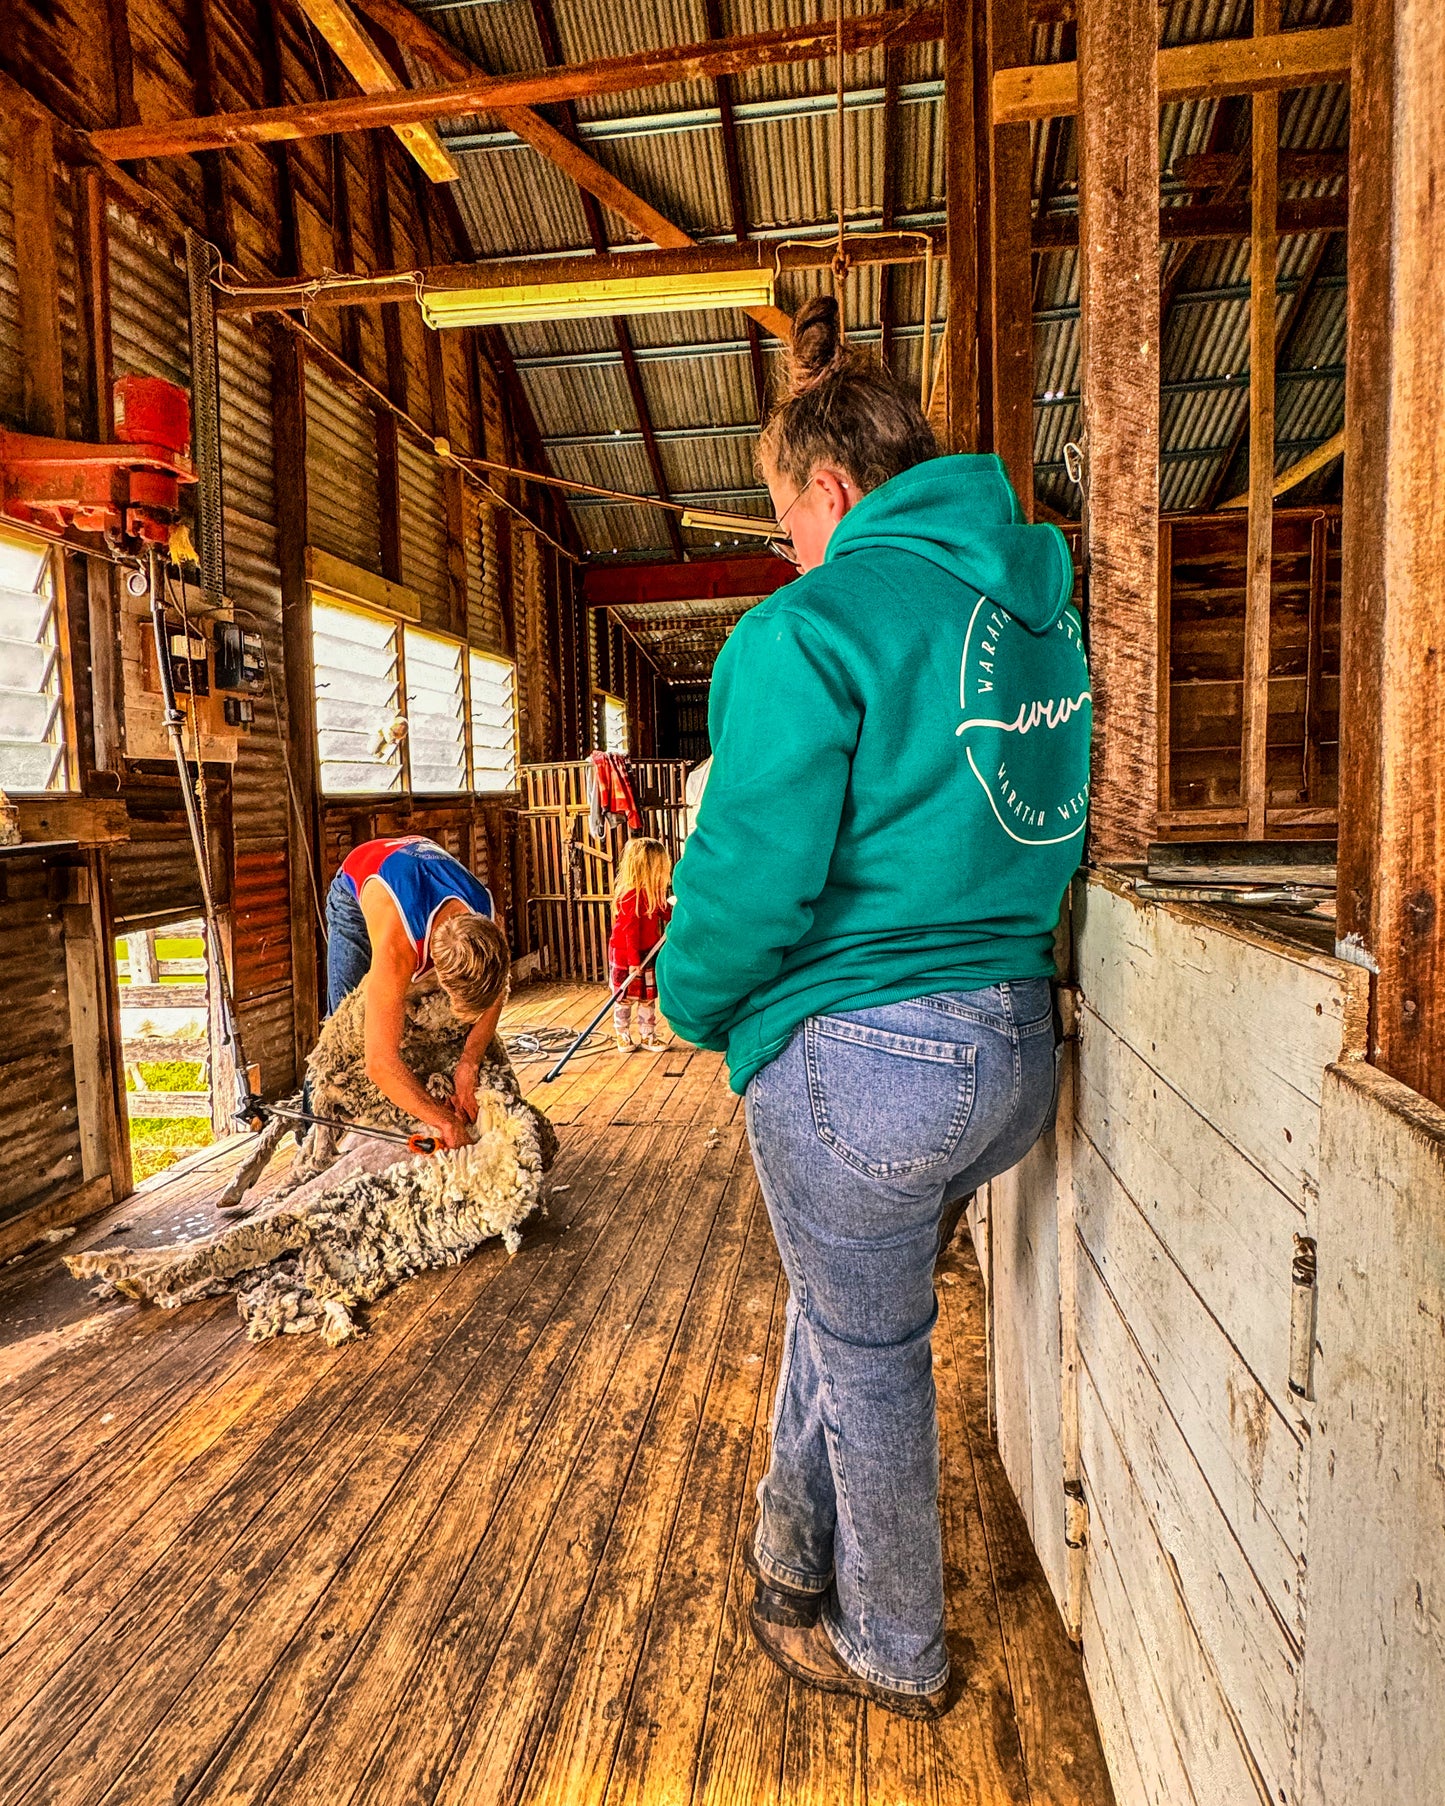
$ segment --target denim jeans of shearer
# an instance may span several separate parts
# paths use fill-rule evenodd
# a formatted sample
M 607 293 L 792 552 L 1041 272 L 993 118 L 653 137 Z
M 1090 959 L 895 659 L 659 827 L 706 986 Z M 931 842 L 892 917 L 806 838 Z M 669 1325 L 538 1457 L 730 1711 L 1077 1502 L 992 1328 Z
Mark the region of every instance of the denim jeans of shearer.
M 369 970 L 372 954 L 368 928 L 358 900 L 349 882 L 338 873 L 328 891 L 326 905 L 327 951 L 327 1016 L 333 1014 L 343 999 L 359 985 Z
M 901 1692 L 931 1692 L 946 1679 L 937 1414 L 930 1341 L 937 1313 L 933 1276 L 945 1207 L 1021 1159 L 1051 1119 L 1056 1092 L 1055 1036 L 1049 983 L 1033 979 L 810 1019 L 748 1087 L 745 1106 L 751 1147 L 790 1289 L 768 1471 L 759 1488 L 758 1564 L 764 1574 L 786 1586 L 823 1594 L 823 1621 L 841 1657 L 863 1678 Z

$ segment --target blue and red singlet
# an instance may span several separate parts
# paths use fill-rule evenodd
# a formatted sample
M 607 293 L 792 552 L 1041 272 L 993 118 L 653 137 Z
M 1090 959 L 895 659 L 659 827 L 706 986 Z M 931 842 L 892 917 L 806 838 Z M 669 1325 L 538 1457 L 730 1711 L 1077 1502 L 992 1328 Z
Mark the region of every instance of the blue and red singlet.
M 457 898 L 474 913 L 492 920 L 495 910 L 490 892 L 467 868 L 433 841 L 417 834 L 369 841 L 353 849 L 341 865 L 340 873 L 360 899 L 363 886 L 373 877 L 384 886 L 395 905 L 416 951 L 418 976 L 430 966 L 430 938 L 436 914 L 445 902 Z

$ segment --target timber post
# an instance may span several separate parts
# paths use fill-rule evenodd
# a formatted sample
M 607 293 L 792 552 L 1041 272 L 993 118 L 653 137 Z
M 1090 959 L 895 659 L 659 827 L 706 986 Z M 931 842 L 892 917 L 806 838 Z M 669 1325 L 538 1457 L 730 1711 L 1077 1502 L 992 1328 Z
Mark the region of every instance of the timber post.
M 1357 11 L 1350 142 L 1350 200 L 1353 222 L 1348 288 L 1343 542 L 1338 951 L 1373 973 L 1369 1058 L 1435 1103 L 1445 1103 L 1445 909 L 1445 542 L 1445 413 L 1440 404 L 1440 321 L 1445 318 L 1445 144 L 1438 102 L 1445 85 L 1445 45 L 1435 20 L 1401 0 L 1363 0 Z
M 1141 861 L 1153 834 L 1157 809 L 1157 656 L 1160 374 L 1158 280 L 1159 233 L 1157 7 L 1153 0 L 1084 0 L 1079 9 L 1082 389 L 1086 458 L 1084 537 L 1094 705 L 1094 743 L 1089 850 L 1096 864 Z

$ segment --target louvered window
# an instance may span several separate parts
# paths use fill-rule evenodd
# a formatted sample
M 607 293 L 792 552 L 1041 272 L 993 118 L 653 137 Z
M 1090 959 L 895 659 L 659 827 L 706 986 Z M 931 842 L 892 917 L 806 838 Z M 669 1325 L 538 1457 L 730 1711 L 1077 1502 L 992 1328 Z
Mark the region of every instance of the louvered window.
M 463 642 L 312 591 L 312 623 L 320 778 L 323 795 L 410 793 L 421 795 L 457 795 L 472 790 L 491 794 L 514 791 L 517 784 L 515 668 L 510 662 L 467 649 Z
M 0 534 L 0 789 L 19 792 L 40 792 L 66 789 L 68 779 L 60 650 L 51 555 L 45 543 L 17 535 Z
M 312 596 L 312 624 L 320 787 L 324 795 L 390 793 L 404 789 L 404 766 L 400 740 L 391 732 L 401 712 L 399 627 L 393 619 L 334 604 Z
M 515 668 L 510 661 L 470 651 L 470 712 L 472 741 L 473 789 L 479 793 L 509 792 L 517 787 Z
M 425 794 L 456 793 L 466 790 L 466 720 L 463 667 L 464 648 L 460 642 L 407 626 L 405 631 L 408 737 L 412 792 Z

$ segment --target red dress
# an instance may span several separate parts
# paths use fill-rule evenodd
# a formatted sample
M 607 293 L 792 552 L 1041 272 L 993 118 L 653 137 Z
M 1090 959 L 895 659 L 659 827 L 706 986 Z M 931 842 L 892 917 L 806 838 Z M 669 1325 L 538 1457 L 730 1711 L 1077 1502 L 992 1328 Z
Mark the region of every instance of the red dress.
M 640 894 L 635 889 L 623 892 L 616 902 L 614 919 L 609 940 L 609 961 L 611 968 L 611 989 L 615 992 L 621 987 L 632 967 L 641 965 L 643 960 L 662 939 L 670 911 L 665 904 L 654 913 L 642 906 Z M 649 968 L 627 988 L 626 997 L 638 1001 L 650 1001 L 656 998 L 657 990 L 653 966 Z

